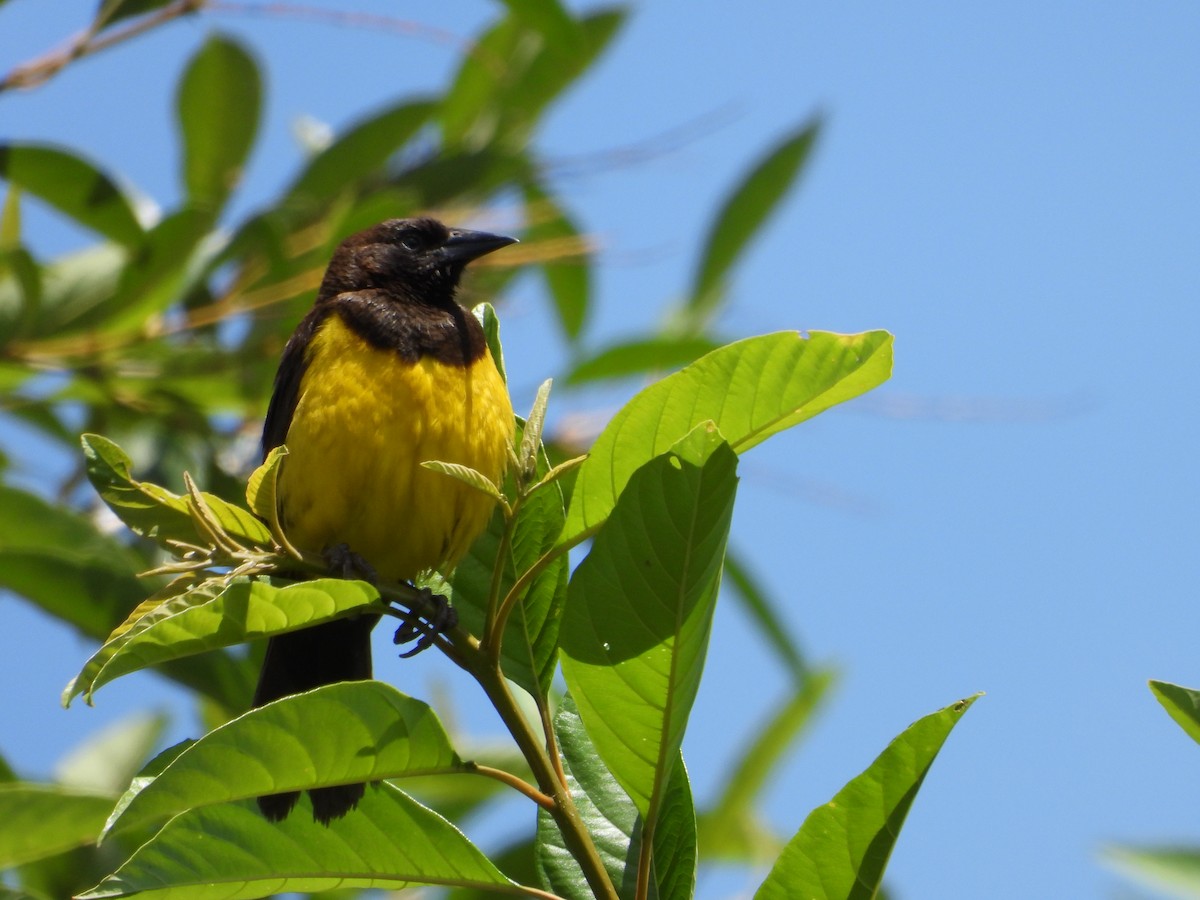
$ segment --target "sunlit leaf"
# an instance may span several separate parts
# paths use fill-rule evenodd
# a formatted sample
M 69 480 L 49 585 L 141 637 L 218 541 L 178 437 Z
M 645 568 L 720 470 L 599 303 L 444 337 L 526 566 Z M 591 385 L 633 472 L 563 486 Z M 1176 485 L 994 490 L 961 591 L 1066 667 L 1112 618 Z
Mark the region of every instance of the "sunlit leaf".
M 368 888 L 399 889 L 410 885 L 427 884 L 511 888 L 509 880 L 454 826 L 392 786 L 386 783 L 367 793 L 355 811 L 327 827 L 313 821 L 307 799 L 283 822 L 266 821 L 252 801 L 202 808 L 177 815 L 112 875 L 81 897 L 91 900 L 135 894 L 146 900 L 211 900 L 216 884 L 223 900 L 260 897 L 280 893 L 308 893 L 339 888 Z
M 16 782 L 0 784 L 0 869 L 56 855 L 74 847 L 94 842 L 114 802 L 114 797 L 49 785 L 39 785 Z
M 0 143 L 0 176 L 63 212 L 81 225 L 127 247 L 137 246 L 142 237 L 142 230 L 131 203 L 111 178 L 87 161 L 63 149 L 31 143 Z
M 653 819 L 679 749 L 702 673 L 736 487 L 737 458 L 728 445 L 702 427 L 677 450 L 660 455 L 634 473 L 588 555 L 572 575 L 560 636 L 564 676 L 597 752 L 646 819 Z
M 787 900 L 800 896 L 822 900 L 869 900 L 874 897 L 906 816 L 927 773 L 950 731 L 979 695 L 975 695 L 918 720 L 897 737 L 865 771 L 850 781 L 830 802 L 814 810 L 788 844 L 754 897 L 758 900 Z
M 1193 740 L 1200 744 L 1200 692 L 1171 683 L 1151 680 L 1149 685 L 1156 698 L 1168 713 Z
M 335 579 L 316 579 L 280 587 L 263 580 L 236 580 L 226 586 L 214 581 L 147 608 L 141 608 L 90 658 L 78 676 L 64 689 L 63 704 L 82 693 L 88 700 L 99 687 L 129 672 L 210 650 L 318 624 L 361 611 L 378 611 L 381 602 L 377 590 L 364 582 Z
M 1195 846 L 1153 847 L 1114 846 L 1103 849 L 1102 859 L 1114 868 L 1131 878 L 1147 886 L 1164 892 L 1173 897 L 1182 898 L 1200 898 L 1200 847 Z
M 591 448 L 589 458 L 580 468 L 571 500 L 563 541 L 573 541 L 601 526 L 632 473 L 651 458 L 664 451 L 702 422 L 711 421 L 738 454 L 775 434 L 874 387 L 891 376 L 892 336 L 883 330 L 855 335 L 814 332 L 806 337 L 794 332 L 782 332 L 742 340 L 718 349 L 684 369 L 644 389 L 616 414 Z
M 464 768 L 430 706 L 377 681 L 331 684 L 251 710 L 187 746 L 156 774 L 137 779 L 119 803 L 105 830 L 121 830 L 161 820 L 185 810 L 272 793 L 336 784 L 378 781 L 382 779 L 460 771 Z

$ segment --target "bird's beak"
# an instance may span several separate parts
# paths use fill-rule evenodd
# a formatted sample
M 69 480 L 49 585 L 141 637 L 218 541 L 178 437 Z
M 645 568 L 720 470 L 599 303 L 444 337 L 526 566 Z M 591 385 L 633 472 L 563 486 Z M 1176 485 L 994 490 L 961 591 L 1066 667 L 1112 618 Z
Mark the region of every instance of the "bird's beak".
M 463 265 L 505 246 L 519 242 L 515 238 L 478 231 L 459 229 L 452 229 L 448 239 L 437 252 L 445 262 Z

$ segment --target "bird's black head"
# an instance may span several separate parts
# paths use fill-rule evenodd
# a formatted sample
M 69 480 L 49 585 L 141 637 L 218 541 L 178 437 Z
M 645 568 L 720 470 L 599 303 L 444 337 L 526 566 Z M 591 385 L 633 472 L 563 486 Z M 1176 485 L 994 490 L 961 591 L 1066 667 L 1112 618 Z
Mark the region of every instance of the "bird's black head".
M 319 294 L 319 300 L 328 299 L 340 293 L 368 289 L 381 289 L 407 301 L 437 305 L 453 302 L 454 293 L 465 266 L 479 257 L 515 242 L 513 238 L 477 231 L 448 227 L 431 218 L 390 219 L 353 235 L 342 242 L 334 253 Z

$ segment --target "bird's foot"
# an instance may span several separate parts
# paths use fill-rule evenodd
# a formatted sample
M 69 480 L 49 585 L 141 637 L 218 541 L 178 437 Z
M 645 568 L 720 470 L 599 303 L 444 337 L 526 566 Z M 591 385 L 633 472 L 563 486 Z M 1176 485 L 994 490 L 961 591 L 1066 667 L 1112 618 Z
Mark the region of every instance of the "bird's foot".
M 409 650 L 400 654 L 400 658 L 409 658 L 432 646 L 437 637 L 458 625 L 458 614 L 445 597 L 434 593 L 427 588 L 420 588 L 423 604 L 427 612 L 423 613 L 415 611 L 399 612 L 399 616 L 403 621 L 394 634 L 393 641 L 395 645 L 404 645 L 416 639 L 415 645 Z
M 340 543 L 328 547 L 323 551 L 322 555 L 329 569 L 338 577 L 349 580 L 363 580 L 373 585 L 377 583 L 378 579 L 376 571 L 365 559 L 350 549 L 346 543 Z

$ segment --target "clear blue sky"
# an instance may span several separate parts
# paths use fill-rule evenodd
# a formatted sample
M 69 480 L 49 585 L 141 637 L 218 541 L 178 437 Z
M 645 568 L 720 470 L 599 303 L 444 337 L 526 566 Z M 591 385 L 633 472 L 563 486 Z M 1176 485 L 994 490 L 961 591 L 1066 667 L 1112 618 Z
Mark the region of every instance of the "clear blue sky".
M 633 144 L 719 111 L 721 128 L 640 165 L 566 176 L 558 185 L 581 225 L 604 241 L 597 268 L 602 336 L 613 337 L 654 315 L 686 288 L 708 214 L 748 161 L 797 122 L 821 109 L 828 125 L 804 182 L 738 271 L 724 328 L 731 337 L 784 328 L 854 331 L 883 326 L 896 334 L 896 376 L 876 394 L 779 437 L 745 457 L 733 542 L 769 584 L 813 659 L 835 661 L 845 673 L 837 695 L 772 792 L 769 815 L 787 833 L 862 768 L 911 720 L 978 690 L 988 691 L 952 735 L 916 802 L 889 871 L 898 898 L 1099 897 L 1125 890 L 1095 859 L 1105 841 L 1200 841 L 1200 755 L 1145 688 L 1151 676 L 1200 687 L 1196 594 L 1200 362 L 1187 341 L 1200 330 L 1200 7 L 1189 4 L 766 3 L 741 6 L 708 1 L 642 3 L 604 63 L 554 111 L 537 145 L 548 158 L 569 159 Z M 167 203 L 179 194 L 170 91 L 191 48 L 212 28 L 240 33 L 258 50 L 268 73 L 267 119 L 240 210 L 268 200 L 300 160 L 289 126 L 301 114 L 340 126 L 400 91 L 440 88 L 454 65 L 454 49 L 412 38 L 225 13 L 178 24 L 139 46 L 80 63 L 34 94 L 0 97 L 0 137 L 57 141 L 81 148 Z M 87 732 L 147 702 L 167 707 L 174 696 L 153 678 L 125 680 L 99 693 L 97 709 L 58 710 L 57 693 L 90 649 L 7 597 L 0 634 L 0 749 L 29 774 L 42 774 Z M 722 608 L 686 752 L 698 795 L 706 796 L 738 741 L 781 698 L 786 679 L 771 659 L 746 658 L 753 643 L 740 614 Z M 95 2 L 12 0 L 0 8 L 0 69 L 36 55 L 82 24 Z M 507 347 L 519 408 L 554 364 L 542 351 L 547 318 L 531 281 L 505 312 Z M 402 15 L 469 37 L 494 8 L 487 3 L 405 5 L 355 0 L 351 9 Z M 414 664 L 380 664 L 380 675 L 421 696 L 443 673 L 429 657 Z M 30 240 L 45 254 L 75 242 L 49 215 L 30 215 Z M 750 892 L 757 880 L 739 876 L 702 885 L 705 897 Z

